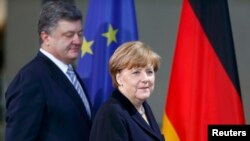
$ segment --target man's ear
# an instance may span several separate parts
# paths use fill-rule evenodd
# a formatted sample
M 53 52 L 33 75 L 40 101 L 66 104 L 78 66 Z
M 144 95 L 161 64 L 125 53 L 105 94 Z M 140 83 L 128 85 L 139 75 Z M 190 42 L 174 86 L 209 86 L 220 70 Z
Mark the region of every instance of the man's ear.
M 48 46 L 49 40 L 49 35 L 44 31 L 43 30 L 40 34 L 40 38 L 41 38 L 43 43 L 47 46 Z

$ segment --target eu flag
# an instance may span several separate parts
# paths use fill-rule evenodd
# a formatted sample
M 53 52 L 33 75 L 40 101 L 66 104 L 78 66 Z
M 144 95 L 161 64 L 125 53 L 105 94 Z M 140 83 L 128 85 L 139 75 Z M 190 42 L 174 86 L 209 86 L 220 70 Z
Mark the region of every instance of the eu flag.
M 110 57 L 118 46 L 124 42 L 138 40 L 138 36 L 137 29 L 135 9 L 134 4 L 134 0 L 90 0 L 85 24 L 83 31 L 84 37 L 80 55 L 78 61 L 77 67 L 77 71 L 81 78 L 84 82 L 92 104 L 93 104 L 93 109 L 94 115 L 100 106 L 109 96 L 112 93 L 113 89 L 111 78 L 109 72 L 109 68 L 108 63 Z

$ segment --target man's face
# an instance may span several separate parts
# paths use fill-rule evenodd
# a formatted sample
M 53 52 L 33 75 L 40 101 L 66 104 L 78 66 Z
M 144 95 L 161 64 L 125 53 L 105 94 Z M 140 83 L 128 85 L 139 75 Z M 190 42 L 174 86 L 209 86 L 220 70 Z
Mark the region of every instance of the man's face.
M 80 52 L 83 38 L 82 35 L 82 23 L 79 19 L 79 21 L 70 21 L 62 20 L 58 22 L 58 24 L 51 32 L 47 37 L 47 39 L 44 43 L 46 44 L 47 48 L 46 50 L 50 52 L 52 54 L 57 58 L 67 64 L 71 63 L 75 60 L 76 60 Z

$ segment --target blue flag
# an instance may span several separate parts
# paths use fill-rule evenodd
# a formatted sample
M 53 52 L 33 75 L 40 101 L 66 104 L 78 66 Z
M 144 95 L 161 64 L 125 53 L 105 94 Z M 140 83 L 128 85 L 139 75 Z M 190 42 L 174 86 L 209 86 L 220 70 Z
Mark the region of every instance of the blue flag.
M 133 41 L 138 40 L 138 36 L 137 29 L 135 9 L 134 4 L 134 0 L 90 0 L 85 24 L 83 31 L 84 36 L 83 39 L 83 44 L 81 50 L 81 54 L 79 57 L 77 67 L 77 71 L 81 78 L 84 82 L 92 104 L 94 115 L 98 109 L 103 102 L 108 98 L 114 89 L 112 85 L 111 77 L 109 73 L 109 59 L 117 47 L 121 44 L 128 41 Z

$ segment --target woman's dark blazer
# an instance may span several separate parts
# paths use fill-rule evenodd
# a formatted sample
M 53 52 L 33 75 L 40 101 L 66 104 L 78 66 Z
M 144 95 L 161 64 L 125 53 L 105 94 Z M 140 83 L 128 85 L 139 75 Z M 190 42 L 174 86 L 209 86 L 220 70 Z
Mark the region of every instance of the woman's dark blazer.
M 164 141 L 164 138 L 160 131 L 159 127 L 147 102 L 144 102 L 143 105 L 150 125 L 149 126 L 129 100 L 122 94 L 117 90 L 115 90 L 112 95 L 101 107 L 97 113 L 94 120 L 91 131 L 90 137 L 90 141 Z

